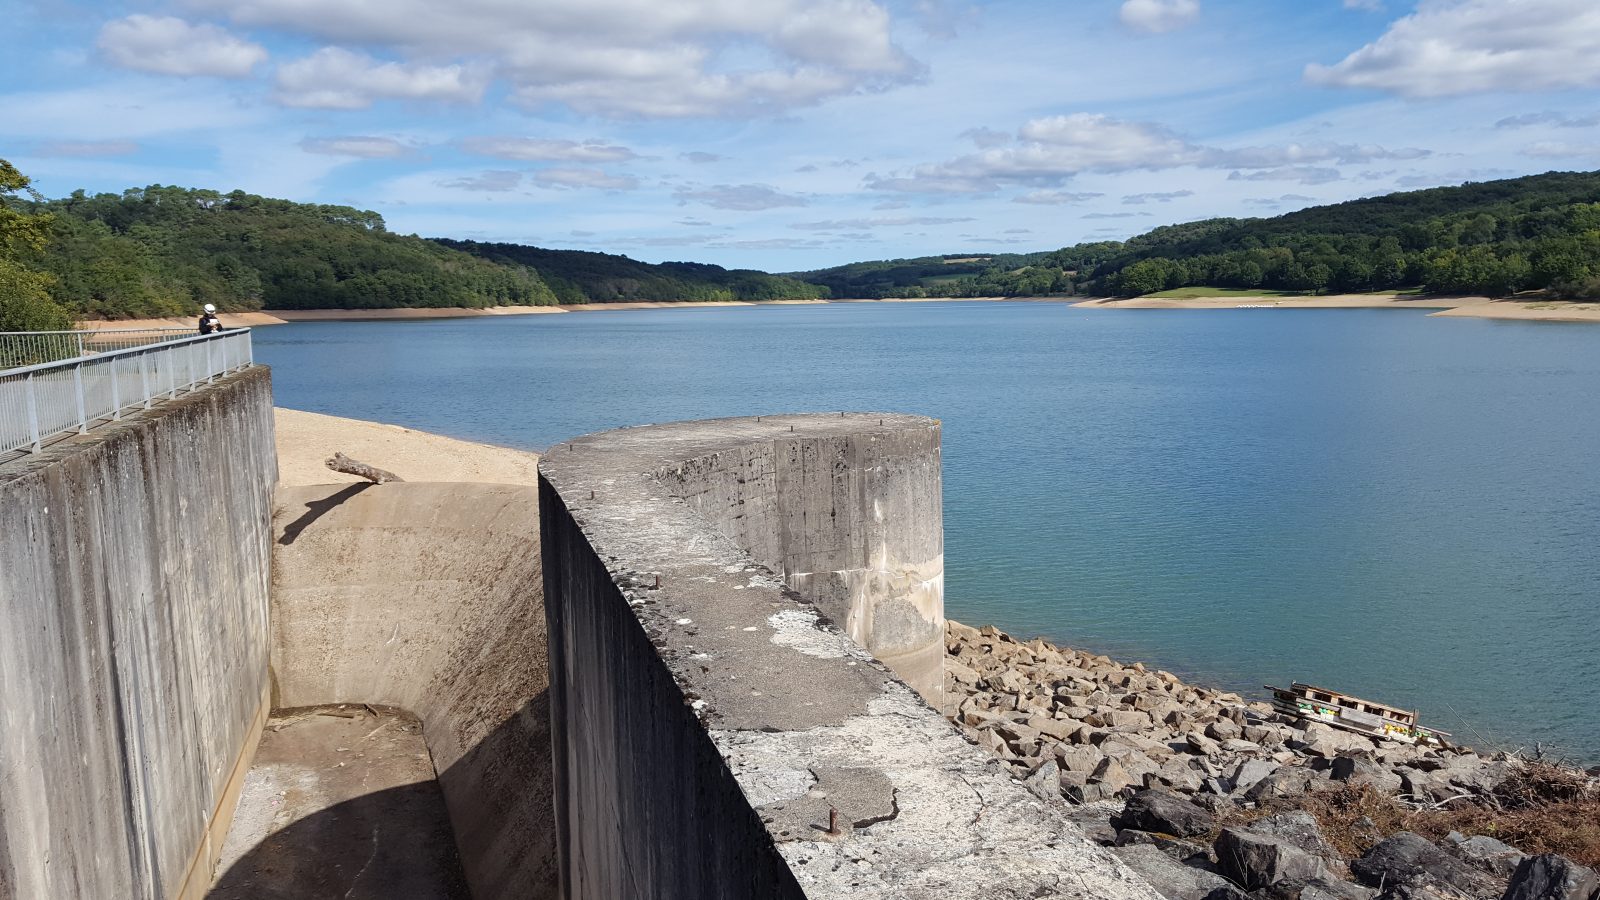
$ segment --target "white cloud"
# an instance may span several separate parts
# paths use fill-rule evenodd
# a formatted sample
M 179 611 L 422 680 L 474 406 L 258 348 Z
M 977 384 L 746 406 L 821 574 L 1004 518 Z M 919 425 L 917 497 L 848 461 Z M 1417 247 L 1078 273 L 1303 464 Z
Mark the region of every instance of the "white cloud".
M 517 188 L 522 182 L 522 173 L 508 170 L 490 170 L 475 176 L 464 177 L 453 181 L 440 183 L 443 187 L 480 192 L 508 192 Z
M 1342 176 L 1339 170 L 1332 168 L 1308 166 L 1286 166 L 1247 172 L 1233 171 L 1227 178 L 1232 181 L 1291 181 L 1311 185 L 1322 184 L 1340 180 Z
M 1088 192 L 1048 191 L 1040 190 L 1026 193 L 1013 198 L 1013 202 L 1022 204 L 1045 205 L 1064 205 L 1082 202 L 1104 196 L 1104 193 Z
M 268 59 L 268 52 L 259 45 L 243 40 L 212 24 L 191 24 L 179 18 L 136 14 L 104 24 L 97 40 L 98 49 L 113 63 L 126 68 L 165 75 L 240 78 L 249 77 L 254 67 Z
M 332 46 L 368 47 L 416 66 L 481 65 L 492 78 L 505 80 L 511 100 L 532 109 L 555 102 L 585 113 L 615 116 L 674 117 L 765 115 L 813 104 L 831 97 L 885 88 L 919 78 L 923 69 L 892 42 L 890 12 L 877 0 L 591 0 L 579 4 L 564 0 L 462 0 L 449 4 L 418 0 L 188 0 L 193 5 L 227 15 L 240 25 L 268 27 Z M 323 86 L 338 97 L 342 82 L 331 80 Z
M 1578 143 L 1559 141 L 1546 141 L 1532 144 L 1522 149 L 1523 155 L 1536 158 L 1587 158 L 1600 157 L 1600 143 Z
M 1409 147 L 1392 151 L 1376 145 L 1305 143 L 1227 149 L 1194 143 L 1157 124 L 1120 120 L 1098 114 L 1078 113 L 1032 120 L 1021 126 L 1013 142 L 941 163 L 914 167 L 910 172 L 886 176 L 868 175 L 868 188 L 904 192 L 957 194 L 993 192 L 1008 183 L 1049 189 L 1083 172 L 1115 173 L 1192 167 L 1222 169 L 1281 169 L 1315 163 L 1354 164 L 1379 159 L 1416 159 L 1431 155 L 1429 151 Z M 1050 201 L 1019 199 L 1024 203 Z
M 872 217 L 790 224 L 791 228 L 801 230 L 830 231 L 860 230 L 883 227 L 931 226 L 977 221 L 971 217 Z
M 1122 198 L 1122 203 L 1126 205 L 1142 205 L 1149 202 L 1168 203 L 1174 200 L 1194 196 L 1194 191 L 1185 189 L 1171 192 L 1155 192 L 1127 195 Z
M 688 162 L 696 164 L 708 164 L 718 162 L 727 158 L 718 154 L 702 151 L 689 151 L 680 154 L 680 158 Z
M 1384 34 L 1332 66 L 1308 64 L 1304 76 L 1313 83 L 1343 87 L 1375 89 L 1413 97 L 1431 97 L 1495 91 L 1535 91 L 1600 87 L 1600 5 L 1590 0 L 1422 0 L 1416 12 L 1394 22 Z
M 1600 125 L 1600 113 L 1581 115 L 1570 115 L 1548 111 L 1544 112 L 1522 114 L 1500 119 L 1495 124 L 1495 128 L 1500 129 L 1537 126 L 1541 125 L 1562 128 L 1585 128 Z
M 1197 19 L 1200 12 L 1199 0 L 1125 0 L 1119 11 L 1119 17 L 1123 24 L 1135 30 L 1151 33 L 1169 32 L 1189 25 Z
M 611 174 L 599 169 L 585 168 L 549 168 L 535 173 L 531 178 L 537 185 L 547 188 L 619 190 L 633 190 L 639 187 L 639 181 L 632 176 Z
M 309 56 L 280 66 L 276 79 L 276 99 L 285 106 L 330 109 L 364 109 L 383 99 L 470 103 L 479 99 L 485 87 L 485 78 L 463 65 L 430 65 L 380 61 L 369 56 L 336 47 L 326 47 Z
M 322 138 L 308 138 L 300 142 L 300 147 L 307 152 L 328 155 L 373 159 L 405 157 L 414 152 L 414 148 L 390 137 L 351 135 Z
M 618 162 L 636 158 L 636 154 L 629 148 L 600 141 L 580 141 L 510 137 L 471 137 L 462 141 L 463 150 L 474 154 L 513 160 L 575 162 Z
M 1381 11 L 1384 7 L 1383 0 L 1343 0 L 1343 5 L 1345 9 L 1361 10 L 1368 11 Z
M 769 186 L 754 184 L 737 185 L 718 185 L 701 188 L 684 188 L 674 192 L 673 196 L 681 205 L 693 202 L 705 204 L 714 208 L 743 211 L 757 211 L 781 207 L 805 206 L 809 203 L 804 197 L 784 194 Z

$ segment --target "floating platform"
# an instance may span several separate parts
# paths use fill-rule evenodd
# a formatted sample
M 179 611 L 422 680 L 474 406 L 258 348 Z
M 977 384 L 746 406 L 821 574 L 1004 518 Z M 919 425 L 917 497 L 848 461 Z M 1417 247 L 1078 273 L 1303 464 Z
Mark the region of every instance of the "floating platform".
M 1274 708 L 1281 713 L 1310 721 L 1320 722 L 1369 737 L 1412 744 L 1440 745 L 1450 733 L 1420 726 L 1417 712 L 1363 699 L 1326 688 L 1295 682 L 1287 689 L 1266 685 L 1274 694 Z

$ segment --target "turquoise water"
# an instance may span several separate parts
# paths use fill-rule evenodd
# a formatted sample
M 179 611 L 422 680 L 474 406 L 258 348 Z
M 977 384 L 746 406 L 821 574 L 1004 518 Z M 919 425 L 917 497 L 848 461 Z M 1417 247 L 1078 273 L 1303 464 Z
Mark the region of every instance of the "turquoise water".
M 952 617 L 1135 659 L 1258 695 L 1261 684 L 1307 680 L 1423 711 L 1424 720 L 1477 744 L 1551 744 L 1582 760 L 1600 760 L 1600 326 L 1429 319 L 1413 310 L 1110 311 L 1031 303 L 936 303 L 649 310 L 443 321 L 297 324 L 256 330 L 257 358 L 272 365 L 279 404 L 537 450 L 583 433 L 645 422 L 790 411 L 882 409 L 924 413 L 944 420 L 947 610 Z

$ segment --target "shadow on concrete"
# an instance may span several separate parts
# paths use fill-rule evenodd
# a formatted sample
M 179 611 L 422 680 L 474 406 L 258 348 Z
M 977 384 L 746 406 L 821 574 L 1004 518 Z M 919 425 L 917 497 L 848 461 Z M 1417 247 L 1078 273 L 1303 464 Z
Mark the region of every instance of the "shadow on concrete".
M 318 519 L 351 498 L 363 491 L 374 486 L 372 481 L 352 484 L 322 500 L 306 503 L 307 512 L 299 518 L 283 527 L 281 538 L 277 541 L 281 545 L 291 545 L 301 533 Z
M 219 876 L 206 898 L 216 900 L 470 900 L 437 782 L 429 781 L 374 792 L 309 815 L 270 836 Z
M 557 900 L 559 892 L 556 856 L 549 692 L 543 688 L 519 710 L 439 775 L 455 831 L 456 843 L 477 900 L 512 898 L 519 900 Z
M 555 847 L 549 693 L 545 688 L 432 780 L 377 791 L 322 809 L 270 835 L 217 877 L 206 900 L 520 900 L 557 900 L 559 892 Z

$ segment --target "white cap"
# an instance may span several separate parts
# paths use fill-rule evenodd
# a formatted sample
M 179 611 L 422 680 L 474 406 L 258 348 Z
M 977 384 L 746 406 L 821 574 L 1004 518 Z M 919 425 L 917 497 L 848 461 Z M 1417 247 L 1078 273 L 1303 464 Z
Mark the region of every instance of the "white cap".
M 208 313 L 212 313 L 216 312 L 216 307 L 212 304 L 208 303 L 203 306 L 204 311 Z

